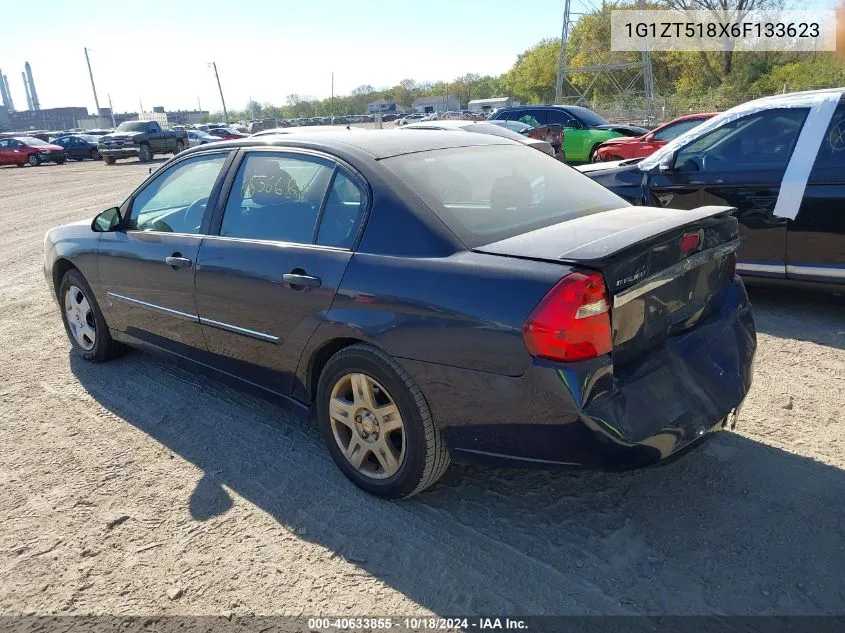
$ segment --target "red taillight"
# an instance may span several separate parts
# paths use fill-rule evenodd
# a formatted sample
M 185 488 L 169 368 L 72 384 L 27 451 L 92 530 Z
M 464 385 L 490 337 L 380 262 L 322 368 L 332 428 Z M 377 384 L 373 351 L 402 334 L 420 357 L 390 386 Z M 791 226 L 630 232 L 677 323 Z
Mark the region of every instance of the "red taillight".
M 523 327 L 523 338 L 530 355 L 563 361 L 577 361 L 596 357 L 610 352 L 612 348 L 608 293 L 602 275 L 595 273 L 573 273 L 559 281 L 534 309 Z
M 702 239 L 698 233 L 688 233 L 683 235 L 680 241 L 680 251 L 682 255 L 686 255 L 699 248 Z

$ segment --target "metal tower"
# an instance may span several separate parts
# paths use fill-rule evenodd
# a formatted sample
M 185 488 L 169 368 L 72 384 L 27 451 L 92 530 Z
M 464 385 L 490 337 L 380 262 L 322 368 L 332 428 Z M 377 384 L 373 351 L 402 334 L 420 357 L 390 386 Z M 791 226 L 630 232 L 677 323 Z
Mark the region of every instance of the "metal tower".
M 28 110 L 34 110 L 32 98 L 30 92 L 29 84 L 27 78 L 26 73 L 22 71 L 21 73 L 25 89 L 27 101 Z
M 36 110 L 40 110 L 40 106 L 36 91 L 33 77 L 31 69 L 29 62 L 25 62 L 25 70 L 28 81 L 30 95 L 32 102 L 32 109 Z
M 5 77 L 0 70 L 0 100 L 2 100 L 2 105 L 6 107 L 8 111 L 13 112 L 14 108 L 5 78 Z
M 555 98 L 555 103 L 570 102 L 574 105 L 580 105 L 587 102 L 592 88 L 600 77 L 606 77 L 622 97 L 632 97 L 639 94 L 645 97 L 647 108 L 647 116 L 650 122 L 654 115 L 654 86 L 650 50 L 643 51 L 639 62 L 624 61 L 619 54 L 612 52 L 605 63 L 586 66 L 573 67 L 567 66 L 568 37 L 573 25 L 571 15 L 580 15 L 571 13 L 571 0 L 565 0 L 560 53 L 558 63 Z M 591 78 L 586 88 L 582 90 L 575 86 L 567 77 L 575 74 L 589 74 Z M 620 70 L 639 70 L 632 79 L 621 76 Z M 568 86 L 572 96 L 563 97 L 564 85 Z M 645 9 L 645 0 L 638 0 L 638 6 Z M 601 11 L 607 10 L 603 1 Z M 590 0 L 583 0 L 588 7 Z

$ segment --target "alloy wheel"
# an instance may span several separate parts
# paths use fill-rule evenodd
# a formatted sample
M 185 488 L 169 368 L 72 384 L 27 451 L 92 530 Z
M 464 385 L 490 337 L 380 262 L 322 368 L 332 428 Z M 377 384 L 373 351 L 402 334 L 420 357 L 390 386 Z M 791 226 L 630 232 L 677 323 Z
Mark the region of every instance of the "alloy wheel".
M 342 376 L 335 384 L 330 395 L 329 414 L 333 434 L 338 446 L 346 459 L 358 472 L 372 479 L 387 479 L 398 472 L 405 458 L 406 440 L 405 427 L 397 405 L 386 389 L 371 377 L 360 373 L 352 373 Z
M 96 323 L 90 303 L 82 290 L 74 285 L 70 285 L 65 293 L 64 304 L 68 326 L 74 339 L 81 348 L 86 351 L 91 351 L 96 343 Z

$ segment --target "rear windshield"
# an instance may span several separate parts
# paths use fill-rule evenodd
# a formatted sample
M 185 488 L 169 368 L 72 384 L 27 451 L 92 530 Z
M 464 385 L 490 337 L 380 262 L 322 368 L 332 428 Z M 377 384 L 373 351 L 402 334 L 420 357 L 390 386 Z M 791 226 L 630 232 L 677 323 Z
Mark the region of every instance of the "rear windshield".
M 591 214 L 631 205 L 598 183 L 544 153 L 523 146 L 507 145 L 490 145 L 418 152 L 385 159 L 381 162 L 398 176 L 425 202 L 468 248 L 475 248 L 537 229 Z

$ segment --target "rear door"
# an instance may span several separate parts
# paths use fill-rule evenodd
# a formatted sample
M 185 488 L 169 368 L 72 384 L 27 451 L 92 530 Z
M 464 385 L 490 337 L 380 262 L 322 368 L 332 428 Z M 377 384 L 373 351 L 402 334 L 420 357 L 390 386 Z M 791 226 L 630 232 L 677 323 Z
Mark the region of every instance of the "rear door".
M 789 220 L 787 231 L 787 278 L 798 280 L 845 284 L 845 103 L 839 102 L 822 140 L 806 185 L 802 202 L 795 220 Z
M 350 259 L 368 200 L 364 183 L 327 156 L 297 151 L 255 150 L 244 153 L 226 201 L 218 207 L 211 236 L 205 238 L 200 250 L 196 281 L 197 305 L 205 339 L 220 368 L 284 395 L 291 392 L 292 380 L 302 349 L 330 305 Z
M 151 122 L 149 125 L 150 145 L 151 149 L 154 153 L 167 153 L 172 148 L 169 148 L 165 136 L 165 134 L 157 122 Z
M 198 253 L 204 230 L 210 219 L 206 214 L 209 199 L 213 200 L 222 183 L 222 176 L 229 152 L 218 151 L 192 156 L 177 162 L 158 173 L 134 194 L 122 209 L 124 217 L 121 230 L 101 234 L 98 253 L 98 275 L 106 295 L 106 308 L 111 327 L 166 349 L 190 356 L 193 348 L 206 349 L 198 319 L 194 291 L 194 280 Z
M 656 169 L 648 174 L 648 187 L 654 206 L 690 209 L 705 205 L 725 205 L 735 207 L 744 241 L 739 253 L 739 269 L 758 276 L 786 277 L 786 233 L 787 219 L 773 215 L 782 180 L 800 132 L 808 113 L 807 108 L 780 108 L 761 111 L 725 123 L 681 148 L 673 167 L 668 173 L 661 173 Z

